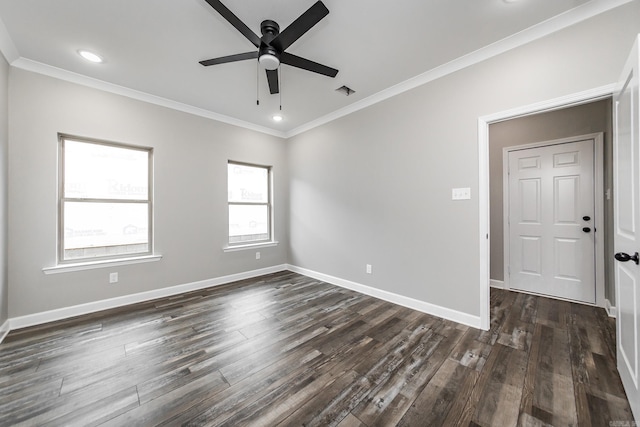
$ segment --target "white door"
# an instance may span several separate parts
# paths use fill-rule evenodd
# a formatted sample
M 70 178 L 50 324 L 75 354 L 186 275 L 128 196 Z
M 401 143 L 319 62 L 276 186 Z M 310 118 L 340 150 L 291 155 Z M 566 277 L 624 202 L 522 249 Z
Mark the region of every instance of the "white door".
M 616 256 L 615 270 L 617 318 L 617 365 L 631 407 L 636 420 L 640 420 L 639 360 L 640 298 L 640 268 L 637 257 L 640 250 L 640 183 L 639 164 L 640 112 L 638 100 L 640 63 L 638 38 L 623 71 L 614 99 L 615 124 L 614 131 L 614 230 L 614 243 Z
M 590 303 L 596 303 L 594 219 L 595 208 L 594 199 L 594 139 L 578 141 L 508 152 L 509 194 L 509 289 L 518 290 Z

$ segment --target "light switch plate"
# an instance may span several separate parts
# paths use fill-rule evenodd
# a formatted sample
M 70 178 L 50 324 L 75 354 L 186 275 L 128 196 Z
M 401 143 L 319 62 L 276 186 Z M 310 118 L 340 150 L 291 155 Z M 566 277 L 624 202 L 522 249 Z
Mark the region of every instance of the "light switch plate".
M 471 199 L 470 188 L 466 187 L 468 188 L 453 188 L 452 191 L 452 200 L 467 200 Z

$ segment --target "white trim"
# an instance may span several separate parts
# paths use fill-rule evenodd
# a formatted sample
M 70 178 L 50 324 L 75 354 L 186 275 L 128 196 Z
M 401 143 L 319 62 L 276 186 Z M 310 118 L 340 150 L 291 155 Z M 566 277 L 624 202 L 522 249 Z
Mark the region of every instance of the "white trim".
M 226 246 L 222 248 L 224 252 L 231 252 L 247 250 L 262 248 L 273 247 L 277 246 L 280 243 L 277 241 L 270 241 L 268 242 L 258 243 L 239 245 L 230 246 Z
M 495 123 L 529 115 L 556 110 L 588 103 L 592 102 L 612 96 L 616 88 L 617 83 L 610 84 L 587 90 L 576 93 L 569 94 L 548 100 L 514 108 L 484 116 L 479 117 L 479 124 L 483 121 L 485 125 L 488 133 L 488 123 Z
M 7 319 L 0 327 L 0 344 L 1 344 L 11 330 L 11 323 L 10 319 Z
M 363 99 L 291 130 L 285 132 L 251 123 L 207 110 L 82 75 L 21 57 L 5 27 L 0 21 L 0 50 L 12 66 L 124 96 L 192 114 L 263 133 L 287 139 L 304 132 L 380 102 L 387 99 L 465 68 L 476 64 L 561 30 L 628 3 L 634 0 L 592 0 L 586 3 L 482 48 Z
M 41 270 L 46 274 L 55 274 L 102 268 L 112 267 L 151 262 L 156 262 L 162 259 L 162 255 L 150 255 L 146 256 L 134 257 L 116 259 L 92 261 L 88 262 L 68 264 L 62 264 L 51 267 L 46 267 Z
M 384 90 L 319 118 L 302 125 L 285 133 L 285 138 L 289 138 L 378 103 L 392 97 L 448 75 L 460 70 L 474 65 L 531 42 L 625 4 L 634 0 L 593 0 L 535 25 L 517 33 L 472 52 Z
M 508 157 L 510 152 L 576 142 L 593 140 L 594 168 L 593 184 L 594 196 L 594 209 L 595 217 L 594 230 L 604 230 L 604 132 L 593 133 L 546 141 L 503 147 L 503 172 L 503 258 L 504 289 L 511 290 L 509 269 L 510 263 L 510 251 L 511 247 L 510 236 L 509 208 L 510 202 Z M 599 233 L 594 232 L 595 282 L 595 288 L 594 303 L 590 303 L 604 308 L 605 293 L 604 272 L 604 244 L 603 231 Z M 554 298 L 554 294 L 548 296 Z
M 509 194 L 510 196 L 509 168 L 507 147 L 503 147 L 502 162 L 502 179 L 503 183 L 502 190 L 503 222 L 502 220 L 503 234 L 503 285 L 505 289 L 510 290 L 510 263 L 511 259 L 510 254 L 511 247 L 510 240 L 510 208 L 509 210 L 510 201 Z
M 261 126 L 228 116 L 179 102 L 133 89 L 90 77 L 35 61 L 21 57 L 11 62 L 11 65 L 17 68 L 56 78 L 65 81 L 124 96 L 141 101 L 157 105 L 198 116 L 211 119 L 235 126 L 283 138 L 286 135 L 281 131 Z
M 42 324 L 105 310 L 148 301 L 192 291 L 217 286 L 287 270 L 377 298 L 396 304 L 473 327 L 478 328 L 481 324 L 479 316 L 473 316 L 465 313 L 371 287 L 307 269 L 287 264 L 283 264 L 275 266 L 179 285 L 103 300 L 7 319 L 0 329 L 0 344 L 9 331 Z
M 461 312 L 408 297 L 364 285 L 354 282 L 304 268 L 288 264 L 287 269 L 293 272 L 297 273 L 341 287 L 348 289 L 389 302 L 456 322 L 476 328 L 480 328 L 480 317 Z
M 609 317 L 616 318 L 617 314 L 617 310 L 615 306 L 612 306 L 610 301 L 608 300 L 610 299 L 605 298 L 604 307 L 607 312 Z
M 490 199 L 489 188 L 489 145 L 478 144 L 478 151 L 479 163 L 478 174 L 479 226 L 479 255 L 480 259 L 479 268 L 479 299 L 480 329 L 485 330 L 489 330 L 490 326 L 490 263 L 482 263 L 482 259 L 490 260 L 490 207 L 488 203 L 483 205 L 484 201 Z M 482 128 L 479 124 L 478 133 L 488 140 L 489 136 L 488 131 L 488 127 Z
M 216 278 L 174 286 L 98 301 L 27 315 L 10 319 L 11 330 L 23 328 L 105 310 L 179 294 L 187 292 L 216 286 L 286 270 L 286 265 L 277 265 L 270 267 L 233 274 Z
M 612 96 L 616 87 L 616 83 L 556 98 L 549 100 L 483 116 L 478 118 L 478 144 L 480 153 L 488 153 L 489 145 L 489 135 L 488 130 L 489 124 L 513 118 L 582 104 Z M 479 155 L 479 164 L 480 177 L 479 184 L 479 217 L 480 239 L 480 276 L 479 281 L 481 300 L 480 312 L 482 324 L 489 324 L 490 320 L 489 301 L 483 296 L 489 293 L 489 280 L 488 275 L 490 259 L 489 250 L 483 250 L 484 230 L 489 233 L 489 209 L 490 205 L 489 196 L 489 169 L 488 156 Z
M 492 288 L 505 289 L 505 286 L 504 281 L 490 279 L 490 287 Z

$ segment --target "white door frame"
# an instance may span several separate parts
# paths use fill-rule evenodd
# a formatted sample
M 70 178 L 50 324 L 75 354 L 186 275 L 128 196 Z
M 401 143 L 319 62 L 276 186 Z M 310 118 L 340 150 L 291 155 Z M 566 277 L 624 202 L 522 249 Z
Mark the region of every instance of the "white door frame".
M 503 225 L 504 283 L 504 289 L 511 289 L 509 281 L 510 250 L 509 200 L 508 154 L 513 151 L 563 144 L 587 140 L 594 140 L 594 207 L 595 219 L 594 223 L 595 259 L 595 292 L 595 306 L 605 307 L 604 264 L 604 202 L 603 198 L 604 190 L 604 148 L 604 133 L 596 133 L 540 142 L 507 147 L 503 147 Z M 517 290 L 525 293 L 527 291 Z M 558 297 L 553 298 L 562 299 Z
M 479 190 L 479 250 L 480 260 L 479 264 L 480 306 L 480 329 L 488 330 L 490 326 L 490 304 L 489 300 L 490 292 L 490 250 L 489 246 L 490 220 L 489 181 L 489 124 L 538 113 L 550 111 L 587 103 L 614 96 L 616 83 L 605 86 L 541 102 L 478 117 Z

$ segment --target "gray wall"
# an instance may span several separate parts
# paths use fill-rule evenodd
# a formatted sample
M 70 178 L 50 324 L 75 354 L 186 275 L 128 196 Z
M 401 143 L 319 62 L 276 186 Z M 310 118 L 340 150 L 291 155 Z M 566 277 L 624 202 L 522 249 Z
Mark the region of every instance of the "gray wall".
M 287 263 L 288 172 L 285 141 L 278 138 L 25 71 L 12 68 L 9 87 L 9 167 L 12 175 L 9 184 L 9 290 L 11 298 L 8 316 L 13 317 L 232 274 Z M 44 275 L 42 268 L 56 265 L 57 171 L 57 132 L 154 147 L 155 183 L 155 250 L 164 257 L 159 262 L 49 275 Z M 222 252 L 228 233 L 227 216 L 226 163 L 229 159 L 273 166 L 276 238 L 285 243 L 273 248 L 260 249 L 262 257 L 256 261 L 254 251 Z M 119 283 L 108 284 L 110 271 L 119 272 Z
M 13 68 L 9 77 L 9 242 L 9 317 L 14 317 L 286 263 L 328 274 L 469 314 L 480 315 L 477 117 L 615 82 L 636 34 L 640 31 L 640 2 L 633 2 L 605 14 L 297 136 L 288 141 Z M 158 262 L 45 276 L 41 268 L 56 265 L 57 132 L 155 147 L 155 246 L 164 258 Z M 223 253 L 221 249 L 226 240 L 226 163 L 228 159 L 274 165 L 276 228 L 280 246 L 262 250 L 262 260 L 255 260 L 254 251 Z M 472 200 L 451 201 L 451 187 L 471 187 Z M 108 273 L 117 269 L 121 281 L 109 285 Z M 373 264 L 373 275 L 364 274 L 366 263 Z
M 508 147 L 600 132 L 604 132 L 604 191 L 608 188 L 612 190 L 612 119 L 611 100 L 609 99 L 564 109 L 515 119 L 489 125 L 490 145 L 490 168 L 491 254 L 490 277 L 495 280 L 504 281 L 503 222 L 503 148 Z M 605 254 L 613 254 L 613 199 L 608 200 L 602 195 L 605 206 Z M 613 304 L 615 299 L 613 272 L 610 261 L 605 266 L 605 295 Z M 608 262 L 613 257 L 606 257 Z
M 0 326 L 2 326 L 9 316 L 8 298 L 8 266 L 7 261 L 8 239 L 8 234 L 7 230 L 8 224 L 7 215 L 8 205 L 7 201 L 8 175 L 7 157 L 8 153 L 8 92 L 9 66 L 4 57 L 0 54 Z
M 290 226 L 290 260 L 292 264 L 473 315 L 480 315 L 478 164 L 478 117 L 606 85 L 615 82 L 640 28 L 640 2 L 633 2 L 562 31 L 445 77 L 294 137 L 289 150 L 291 203 Z M 472 200 L 451 201 L 451 188 L 471 187 Z M 365 263 L 373 264 L 373 275 L 365 274 Z

